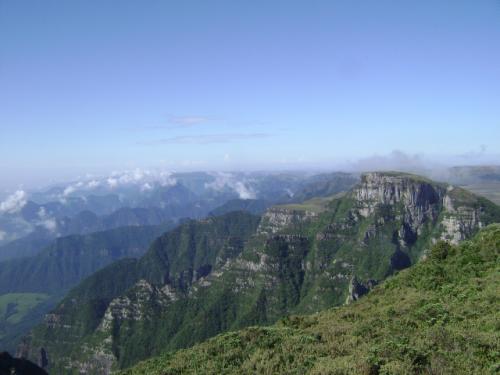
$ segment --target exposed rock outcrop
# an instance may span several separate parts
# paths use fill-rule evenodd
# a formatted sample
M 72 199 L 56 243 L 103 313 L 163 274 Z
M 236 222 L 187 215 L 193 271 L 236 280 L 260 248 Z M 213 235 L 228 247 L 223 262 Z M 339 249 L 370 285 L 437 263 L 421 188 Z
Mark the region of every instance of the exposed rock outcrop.
M 375 280 L 369 280 L 365 283 L 360 282 L 356 277 L 352 277 L 349 282 L 348 291 L 347 297 L 345 303 L 346 304 L 352 303 L 352 302 L 357 300 L 369 292 L 372 288 L 379 283 Z
M 361 179 L 361 183 L 352 191 L 352 195 L 358 204 L 356 213 L 365 218 L 377 213 L 381 214 L 381 221 L 399 219 L 399 218 L 384 217 L 383 211 L 386 206 L 394 207 L 400 205 L 402 224 L 398 232 L 398 238 L 401 246 L 406 247 L 412 244 L 421 233 L 422 225 L 429 221 L 436 222 L 442 214 L 442 233 L 440 238 L 455 244 L 469 237 L 476 231 L 485 225 L 481 220 L 482 208 L 473 203 L 477 198 L 461 189 L 433 182 L 421 177 L 402 173 L 373 172 L 364 174 Z M 369 228 L 365 236 L 365 241 L 373 235 L 373 228 Z
M 436 220 L 439 214 L 443 198 L 446 192 L 446 188 L 422 178 L 411 175 L 380 172 L 365 173 L 361 179 L 361 183 L 353 190 L 352 196 L 358 203 L 357 211 L 359 215 L 365 218 L 376 213 L 378 211 L 383 214 L 384 207 L 388 207 L 400 206 L 402 211 L 404 226 L 401 230 L 402 237 L 411 238 L 419 231 L 419 227 L 428 220 Z
M 306 220 L 316 217 L 318 215 L 313 212 L 305 210 L 295 210 L 283 207 L 276 206 L 268 209 L 262 217 L 262 220 L 258 229 L 258 233 L 263 234 L 275 234 L 287 227 L 302 226 Z

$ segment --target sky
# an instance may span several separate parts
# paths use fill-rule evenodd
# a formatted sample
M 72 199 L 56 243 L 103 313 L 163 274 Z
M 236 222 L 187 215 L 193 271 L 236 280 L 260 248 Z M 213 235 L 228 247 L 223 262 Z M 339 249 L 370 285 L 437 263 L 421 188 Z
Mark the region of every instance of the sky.
M 217 170 L 327 167 L 400 150 L 410 155 L 424 155 L 460 164 L 486 162 L 500 164 L 500 0 L 328 0 L 322 1 L 164 0 L 160 1 L 100 0 L 0 0 L 0 185 L 34 184 L 85 173 L 102 173 L 122 168 L 159 167 L 174 170 Z

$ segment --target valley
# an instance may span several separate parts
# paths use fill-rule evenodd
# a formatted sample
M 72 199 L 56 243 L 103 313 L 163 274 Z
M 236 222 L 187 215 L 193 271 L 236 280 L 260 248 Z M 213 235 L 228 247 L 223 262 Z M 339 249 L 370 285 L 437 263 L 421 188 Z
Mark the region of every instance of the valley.
M 500 375 L 500 0 L 474 1 L 272 1 L 0 0 L 0 375 Z
M 19 347 L 18 354 L 36 361 L 41 349 L 48 356 L 46 367 L 53 373 L 78 372 L 101 374 L 131 366 L 154 355 L 189 347 L 221 333 L 256 325 L 269 326 L 292 314 L 310 314 L 357 300 L 387 278 L 425 259 L 438 241 L 445 240 L 454 246 L 472 237 L 483 227 L 500 221 L 500 207 L 463 189 L 410 174 L 379 172 L 363 174 L 360 182 L 346 193 L 270 207 L 261 217 L 239 211 L 196 221 L 187 221 L 156 239 L 141 259 L 118 261 L 89 277 L 71 291 Z

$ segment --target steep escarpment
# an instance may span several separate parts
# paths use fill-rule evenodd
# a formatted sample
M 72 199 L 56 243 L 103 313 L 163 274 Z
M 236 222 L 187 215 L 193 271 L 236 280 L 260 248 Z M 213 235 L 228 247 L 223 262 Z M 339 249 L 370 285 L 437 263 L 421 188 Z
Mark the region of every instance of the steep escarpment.
M 174 226 L 172 222 L 157 226 L 141 226 L 125 227 L 83 235 L 73 235 L 59 238 L 35 256 L 16 259 L 0 262 L 0 348 L 13 351 L 21 337 L 42 320 L 43 316 L 55 306 L 64 296 L 67 291 L 89 275 L 117 260 L 129 257 L 140 257 L 145 254 L 150 244 L 155 238 Z
M 468 237 L 487 224 L 500 219 L 500 209 L 489 202 L 459 189 L 436 183 L 414 175 L 389 173 L 370 173 L 362 176 L 361 182 L 346 195 L 270 208 L 261 219 L 244 213 L 233 213 L 199 222 L 189 222 L 163 236 L 153 244 L 148 254 L 139 261 L 117 264 L 87 280 L 74 290 L 52 314 L 50 321 L 38 327 L 26 342 L 25 356 L 33 359 L 42 347 L 48 354 L 48 368 L 55 374 L 72 370 L 87 373 L 108 373 L 112 369 L 126 367 L 162 351 L 188 347 L 222 332 L 256 324 L 268 325 L 292 313 L 309 313 L 356 300 L 384 278 L 418 261 L 441 237 L 455 241 Z
M 221 335 L 189 349 L 163 355 L 141 363 L 122 375 L 197 374 L 252 374 L 257 373 L 288 374 L 352 374 L 361 375 L 384 374 L 498 374 L 498 312 L 500 305 L 498 290 L 500 279 L 499 267 L 500 227 L 497 223 L 482 230 L 474 239 L 455 246 L 440 243 L 433 248 L 426 260 L 386 281 L 367 296 L 354 304 L 308 316 L 291 316 L 270 327 L 254 327 Z
M 193 289 L 192 284 L 199 282 L 219 264 L 224 264 L 229 258 L 233 258 L 241 252 L 248 237 L 256 231 L 260 218 L 249 214 L 237 212 L 200 221 L 189 221 L 155 240 L 146 255 L 139 260 L 127 259 L 115 263 L 91 276 L 70 292 L 57 308 L 46 316 L 44 324 L 35 329 L 33 335 L 24 341 L 18 354 L 36 360 L 41 349 L 48 353 L 48 367 L 52 373 L 67 373 L 71 368 L 76 372 L 107 373 L 118 357 L 121 359 L 143 357 L 154 348 L 154 342 L 147 340 L 152 332 L 166 334 L 164 325 L 175 331 L 178 327 L 174 318 L 164 322 L 158 316 L 164 312 L 165 302 L 171 303 L 179 299 L 186 301 Z M 175 317 L 181 318 L 182 305 L 167 311 Z M 167 338 L 162 336 L 159 344 Z

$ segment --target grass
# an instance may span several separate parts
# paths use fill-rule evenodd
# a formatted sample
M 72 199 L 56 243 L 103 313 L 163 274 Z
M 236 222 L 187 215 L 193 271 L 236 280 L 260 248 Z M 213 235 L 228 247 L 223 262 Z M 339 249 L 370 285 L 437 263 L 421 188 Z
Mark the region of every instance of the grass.
M 26 314 L 27 314 L 35 307 L 46 300 L 49 296 L 47 294 L 35 293 L 13 293 L 0 296 L 0 322 L 3 323 L 15 324 L 20 322 Z
M 124 371 L 123 375 L 149 374 L 153 375 L 190 374 L 367 374 L 499 374 L 500 367 L 500 224 L 494 224 L 482 231 L 472 240 L 455 247 L 441 243 L 432 249 L 427 259 L 389 279 L 356 303 L 309 316 L 295 316 L 284 318 L 277 325 L 269 327 L 253 327 L 220 335 L 192 348 L 168 353 L 144 362 L 131 369 Z
M 301 211 L 307 211 L 316 213 L 320 213 L 325 211 L 328 209 L 328 205 L 334 200 L 340 198 L 346 194 L 344 193 L 339 193 L 332 196 L 326 197 L 319 197 L 308 200 L 301 203 L 281 205 L 277 206 L 278 207 L 292 210 Z

